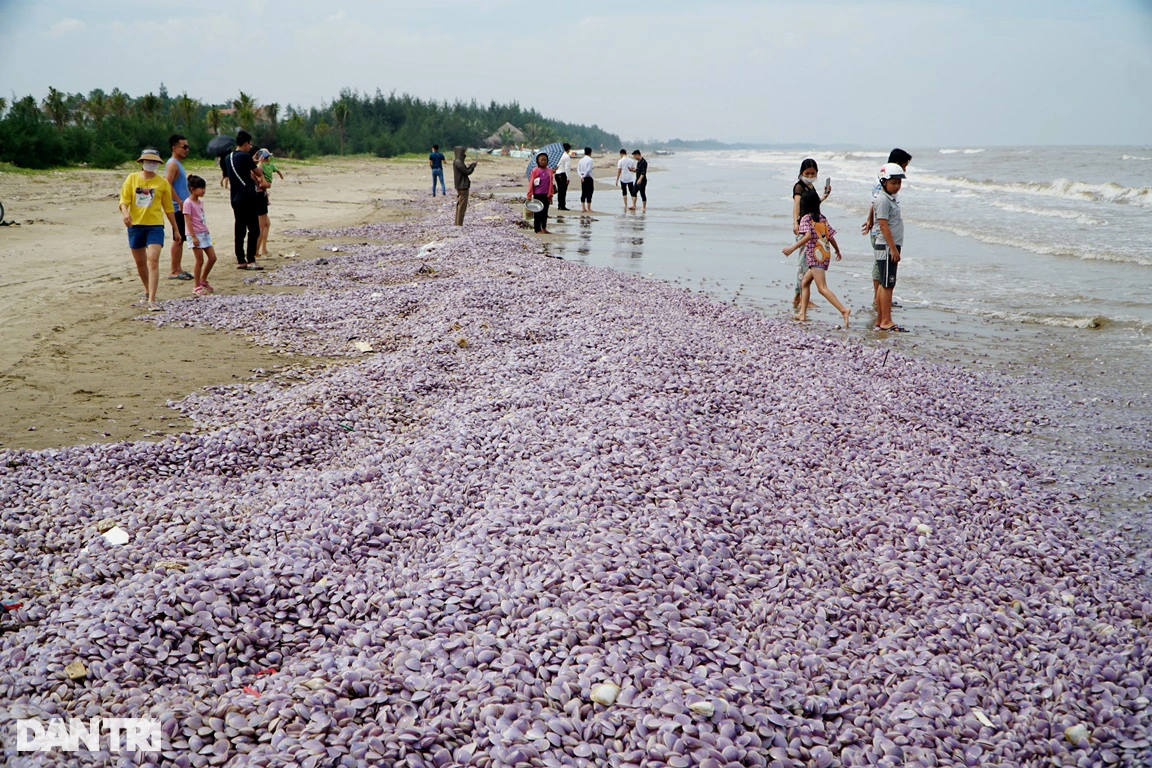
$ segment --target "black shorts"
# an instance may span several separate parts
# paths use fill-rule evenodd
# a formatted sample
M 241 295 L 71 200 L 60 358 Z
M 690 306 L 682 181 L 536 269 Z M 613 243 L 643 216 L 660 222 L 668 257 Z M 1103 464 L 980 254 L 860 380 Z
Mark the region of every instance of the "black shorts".
M 185 219 L 184 215 L 180 212 L 175 212 L 174 215 L 178 231 L 182 240 L 186 240 Z
M 254 207 L 257 215 L 259 216 L 268 214 L 269 206 L 269 201 L 267 195 L 262 192 L 255 196 L 254 201 Z
M 632 197 L 636 197 L 635 184 L 634 182 L 621 182 L 620 184 L 623 196 L 628 196 L 630 193 Z
M 594 191 L 594 179 L 591 177 L 587 177 L 581 180 L 581 203 L 591 203 Z
M 891 253 L 886 251 L 886 259 L 876 259 L 876 265 L 879 271 L 879 276 L 877 281 L 882 288 L 889 289 L 893 289 L 896 284 L 898 264 L 892 258 Z

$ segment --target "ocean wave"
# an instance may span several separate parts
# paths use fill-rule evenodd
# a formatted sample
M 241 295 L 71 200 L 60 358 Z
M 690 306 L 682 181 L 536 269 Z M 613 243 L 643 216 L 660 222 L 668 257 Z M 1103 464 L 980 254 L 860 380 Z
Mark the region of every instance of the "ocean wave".
M 1152 157 L 1146 156 L 1123 155 L 1121 159 L 1127 161 L 1152 161 Z
M 1010 313 L 993 311 L 981 312 L 984 317 L 992 319 L 1005 320 L 1019 323 L 1078 329 L 1100 329 L 1113 324 L 1111 319 L 1102 315 L 1088 317 L 1084 316 L 1051 316 L 1033 315 L 1021 313 Z
M 1144 266 L 1152 266 L 1152 258 L 1138 256 L 1131 254 L 1122 254 L 1101 250 L 1075 247 L 1064 244 L 1050 244 L 1027 239 L 1002 236 L 932 221 L 917 220 L 916 224 L 923 227 L 951 233 L 963 237 L 976 240 L 987 244 L 1011 247 L 1042 255 L 1068 256 L 1085 261 L 1103 261 Z
M 1049 218 L 1057 218 L 1075 221 L 1086 226 L 1107 226 L 1109 222 L 1075 211 L 1044 208 L 1036 208 L 1028 206 L 1002 202 L 998 200 L 990 200 L 991 205 L 1005 211 Z
M 949 177 L 918 175 L 913 181 L 919 184 L 983 191 L 996 191 L 1084 201 L 1135 205 L 1139 207 L 1152 208 L 1152 188 L 1144 187 L 1139 188 L 1129 187 L 1110 182 L 1096 184 L 1060 178 L 1050 182 L 1001 182 L 989 180 L 976 180 L 965 177 Z
M 986 150 L 982 148 L 973 148 L 969 149 L 940 149 L 939 154 L 957 154 L 961 153 L 966 154 L 976 154 L 985 152 Z

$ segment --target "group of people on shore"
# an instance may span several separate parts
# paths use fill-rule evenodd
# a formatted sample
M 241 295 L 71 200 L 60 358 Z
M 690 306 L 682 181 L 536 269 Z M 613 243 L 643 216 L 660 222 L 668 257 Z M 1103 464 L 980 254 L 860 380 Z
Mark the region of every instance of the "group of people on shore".
M 562 143 L 563 150 L 554 169 L 547 152 L 541 152 L 536 155 L 536 165 L 529 174 L 527 191 L 525 197 L 533 214 L 534 231 L 541 234 L 551 234 L 546 227 L 553 198 L 557 199 L 557 210 L 568 212 L 567 197 L 574 156 L 570 143 Z M 638 197 L 642 204 L 642 211 L 646 211 L 647 197 L 648 163 L 640 150 L 634 150 L 630 155 L 621 148 L 614 185 L 621 187 L 625 210 L 636 210 Z M 465 163 L 466 147 L 457 146 L 453 163 L 454 185 L 457 194 L 456 225 L 462 225 L 467 206 L 471 172 L 475 171 L 476 163 Z M 595 186 L 593 152 L 592 147 L 586 147 L 575 168 L 580 181 L 581 214 L 591 214 Z M 436 197 L 438 181 L 441 195 L 446 196 L 444 173 L 445 156 L 439 151 L 439 145 L 433 145 L 428 160 L 432 176 L 432 196 Z
M 793 233 L 796 238 L 795 243 L 781 250 L 786 257 L 800 250 L 793 304 L 797 311 L 795 319 L 805 322 L 809 305 L 811 285 L 815 283 L 818 291 L 842 315 L 844 328 L 848 329 L 851 311 L 843 305 L 827 284 L 826 273 L 830 265 L 832 250 L 838 262 L 842 257 L 835 235 L 836 231 L 821 212 L 820 205 L 831 195 L 831 181 L 826 180 L 822 197 L 817 190 L 818 164 L 813 158 L 802 160 L 797 182 L 793 188 Z M 887 162 L 879 171 L 867 218 L 861 227 L 862 234 L 869 235 L 873 254 L 872 280 L 873 284 L 873 306 L 877 314 L 874 331 L 901 332 L 906 330 L 892 320 L 893 294 L 903 243 L 904 229 L 898 196 L 912 156 L 898 147 L 891 151 Z
M 137 159 L 141 170 L 129 174 L 121 186 L 119 207 L 128 236 L 129 246 L 144 288 L 143 301 L 150 311 L 161 311 L 156 299 L 159 280 L 159 261 L 164 242 L 164 221 L 169 221 L 172 234 L 170 279 L 192 281 L 194 295 L 209 295 L 215 290 L 207 280 L 217 258 L 201 200 L 208 184 L 201 176 L 187 174 L 183 162 L 192 150 L 186 136 L 175 134 L 169 138 L 170 156 L 166 163 L 154 148 L 145 148 Z M 235 223 L 235 249 L 238 269 L 260 270 L 255 257 L 266 255 L 270 222 L 268 218 L 268 192 L 274 175 L 284 178 L 273 162 L 273 154 L 264 148 L 253 153 L 251 134 L 241 129 L 236 136 L 236 150 L 220 159 L 222 174 L 221 183 L 229 188 Z M 184 242 L 192 244 L 195 258 L 194 271 L 189 273 L 182 268 Z M 165 166 L 163 176 L 158 173 L 162 162 Z
M 542 234 L 551 234 L 547 229 L 548 212 L 554 193 L 558 198 L 557 210 L 568 211 L 566 197 L 571 169 L 572 147 L 564 142 L 562 154 L 554 171 L 549 164 L 549 155 L 545 152 L 537 153 L 535 166 L 529 175 L 526 201 L 536 200 L 538 205 L 532 206 L 535 232 Z M 625 210 L 636 210 L 638 195 L 643 202 L 642 211 L 646 211 L 647 203 L 646 195 L 648 164 L 640 150 L 634 150 L 630 158 L 625 149 L 620 149 L 614 185 L 621 188 Z M 594 190 L 594 164 L 591 147 L 585 147 L 583 155 L 576 166 L 581 185 L 581 214 L 592 213 L 592 201 Z

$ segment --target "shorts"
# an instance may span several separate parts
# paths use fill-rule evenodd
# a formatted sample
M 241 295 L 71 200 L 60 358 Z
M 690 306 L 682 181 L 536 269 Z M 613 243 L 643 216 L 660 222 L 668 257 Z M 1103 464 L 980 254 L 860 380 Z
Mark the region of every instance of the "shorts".
M 127 228 L 129 247 L 134 250 L 146 248 L 147 246 L 154 245 L 162 246 L 164 242 L 164 225 L 132 225 Z
M 253 207 L 257 216 L 267 215 L 269 208 L 269 200 L 268 195 L 262 192 L 254 198 Z
M 194 233 L 190 241 L 193 248 L 197 248 L 204 249 L 213 247 L 213 243 L 211 239 L 210 233 L 205 232 L 201 233 Z
M 630 193 L 632 197 L 636 197 L 635 185 L 634 182 L 620 182 L 622 193 L 625 197 Z
M 185 224 L 185 216 L 180 212 L 174 212 L 174 217 L 176 222 L 177 228 L 182 240 L 186 240 L 187 238 Z
M 897 279 L 897 272 L 898 264 L 892 258 L 888 249 L 884 249 L 885 258 L 876 260 L 874 270 L 875 278 L 881 287 L 890 290 L 895 287 Z M 878 249 L 877 253 L 882 253 Z

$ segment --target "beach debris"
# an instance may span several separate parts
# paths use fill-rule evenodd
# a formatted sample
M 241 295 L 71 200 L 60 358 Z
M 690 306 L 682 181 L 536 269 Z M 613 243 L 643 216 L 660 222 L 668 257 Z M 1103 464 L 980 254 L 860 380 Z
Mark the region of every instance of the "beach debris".
M 120 546 L 126 544 L 130 541 L 130 536 L 127 531 L 121 528 L 117 525 L 114 525 L 102 533 L 103 539 L 109 544 L 115 546 Z
M 64 667 L 64 671 L 67 678 L 74 681 L 83 679 L 87 676 L 88 671 L 82 660 L 74 660 Z
M 365 353 L 373 352 L 374 350 L 373 346 L 369 343 L 364 341 L 354 341 L 354 347 L 359 351 Z
M 993 727 L 993 723 L 989 717 L 980 709 L 973 709 L 972 712 L 973 716 L 983 725 L 987 727 Z
M 608 682 L 599 684 L 593 687 L 590 693 L 590 698 L 595 702 L 604 706 L 610 706 L 614 704 L 621 689 L 616 684 Z

